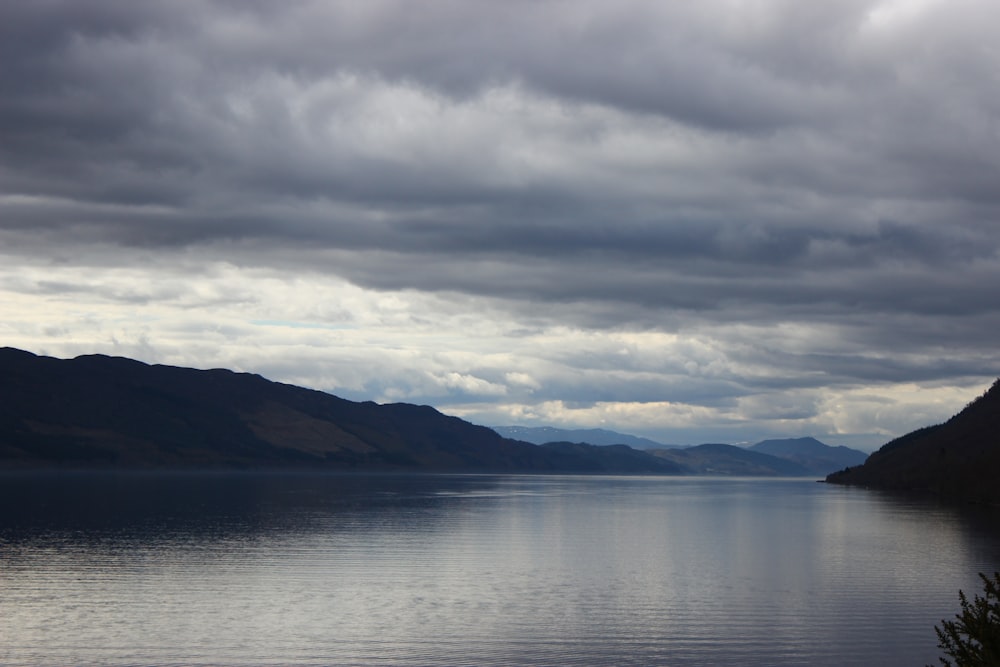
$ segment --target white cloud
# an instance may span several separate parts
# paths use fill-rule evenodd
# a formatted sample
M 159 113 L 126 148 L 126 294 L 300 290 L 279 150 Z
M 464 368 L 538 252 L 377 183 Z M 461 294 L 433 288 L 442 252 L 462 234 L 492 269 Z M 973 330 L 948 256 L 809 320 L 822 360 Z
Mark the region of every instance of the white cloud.
M 668 441 L 739 440 L 806 433 L 868 444 L 948 415 L 1000 373 L 994 333 L 1000 328 L 1000 246 L 994 224 L 1000 217 L 996 74 L 1000 60 L 992 28 L 1000 10 L 991 2 L 689 3 L 632 2 L 430 3 L 416 13 L 407 2 L 244 4 L 203 2 L 179 12 L 171 3 L 104 4 L 10 3 L 0 8 L 8 64 L 0 81 L 0 343 L 62 356 L 101 351 L 178 365 L 231 367 L 356 398 L 426 402 L 485 423 L 526 422 L 637 431 Z

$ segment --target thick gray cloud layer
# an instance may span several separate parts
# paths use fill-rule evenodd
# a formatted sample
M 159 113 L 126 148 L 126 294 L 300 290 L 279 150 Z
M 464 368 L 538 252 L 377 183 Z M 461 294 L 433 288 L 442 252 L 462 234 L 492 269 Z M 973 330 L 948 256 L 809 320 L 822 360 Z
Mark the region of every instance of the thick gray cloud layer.
M 837 391 L 861 405 L 939 406 L 912 419 L 944 417 L 1000 372 L 995 340 L 1000 324 L 1000 52 L 993 34 L 1000 6 L 988 1 L 628 2 L 37 2 L 0 4 L 0 235 L 6 307 L 19 309 L 4 332 L 10 343 L 55 353 L 109 345 L 108 329 L 81 327 L 67 304 L 83 305 L 95 323 L 113 317 L 146 338 L 132 350 L 154 360 L 209 364 L 220 360 L 343 393 L 422 400 L 482 421 L 571 419 L 543 405 L 577 406 L 576 418 L 669 437 L 760 435 L 811 428 L 831 435 L 880 437 L 911 425 L 906 419 L 834 418 Z M 304 341 L 279 364 L 260 350 L 277 350 L 261 325 L 303 329 L 349 326 L 362 333 L 353 352 Z M 236 309 L 226 322 L 236 354 L 179 352 L 202 326 L 177 324 L 179 314 Z M 327 302 L 281 314 L 295 288 L 355 303 L 353 310 Z M 376 364 L 361 346 L 386 334 Z M 393 320 L 371 303 L 399 299 Z M 467 319 L 493 324 L 478 335 Z

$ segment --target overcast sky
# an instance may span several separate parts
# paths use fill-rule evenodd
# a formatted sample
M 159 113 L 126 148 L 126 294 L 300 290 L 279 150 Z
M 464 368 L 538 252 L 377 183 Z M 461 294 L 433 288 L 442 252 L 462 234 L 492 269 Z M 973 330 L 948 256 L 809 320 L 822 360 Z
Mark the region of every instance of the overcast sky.
M 182 366 L 234 368 L 356 399 L 425 403 L 477 423 L 609 428 L 670 443 L 735 442 L 804 435 L 868 450 L 920 426 L 943 421 L 1000 376 L 1000 4 L 992 0 L 803 1 L 799 0 L 599 1 L 130 2 L 3 0 L 0 8 L 0 343 L 58 357 L 105 353 Z

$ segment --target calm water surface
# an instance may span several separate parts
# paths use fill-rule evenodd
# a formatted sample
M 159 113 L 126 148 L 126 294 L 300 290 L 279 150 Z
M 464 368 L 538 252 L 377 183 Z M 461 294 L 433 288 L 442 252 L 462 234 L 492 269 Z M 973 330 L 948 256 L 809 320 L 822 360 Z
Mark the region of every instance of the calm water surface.
M 0 665 L 920 665 L 937 661 L 934 625 L 958 610 L 957 590 L 979 591 L 977 572 L 1000 570 L 1000 517 L 994 509 L 957 508 L 802 480 L 642 477 L 519 476 L 378 476 L 227 474 L 0 474 Z

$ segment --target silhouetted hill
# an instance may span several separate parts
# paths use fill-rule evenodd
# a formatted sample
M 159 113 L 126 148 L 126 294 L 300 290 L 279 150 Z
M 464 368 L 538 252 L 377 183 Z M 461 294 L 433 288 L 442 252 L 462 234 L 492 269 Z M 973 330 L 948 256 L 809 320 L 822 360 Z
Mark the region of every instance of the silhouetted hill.
M 691 474 L 707 474 L 753 476 L 803 476 L 811 474 L 808 470 L 795 462 L 732 445 L 712 443 L 680 449 L 665 449 L 649 450 L 650 454 L 676 463 Z
M 357 403 L 317 391 L 270 381 L 256 375 L 220 370 L 200 370 L 142 363 L 124 358 L 90 355 L 64 361 L 9 348 L 0 349 L 0 467 L 319 467 L 339 469 L 398 469 L 459 471 L 604 472 L 595 458 L 503 438 L 488 428 L 443 415 L 431 407 L 402 404 Z
M 551 442 L 563 442 L 582 443 L 601 446 L 624 444 L 635 449 L 645 450 L 647 449 L 673 447 L 649 439 L 602 429 L 563 429 L 552 427 L 499 426 L 491 428 L 504 437 L 539 444 L 543 444 Z
M 860 465 L 868 458 L 866 453 L 843 446 L 833 447 L 811 437 L 764 440 L 753 445 L 748 449 L 792 461 L 800 465 L 810 473 L 822 476 L 849 466 Z
M 870 456 L 864 464 L 829 475 L 826 481 L 831 483 L 857 485 L 886 489 L 928 492 L 945 497 L 981 502 L 1000 503 L 1000 379 L 989 390 L 944 424 L 922 428 L 888 443 Z

